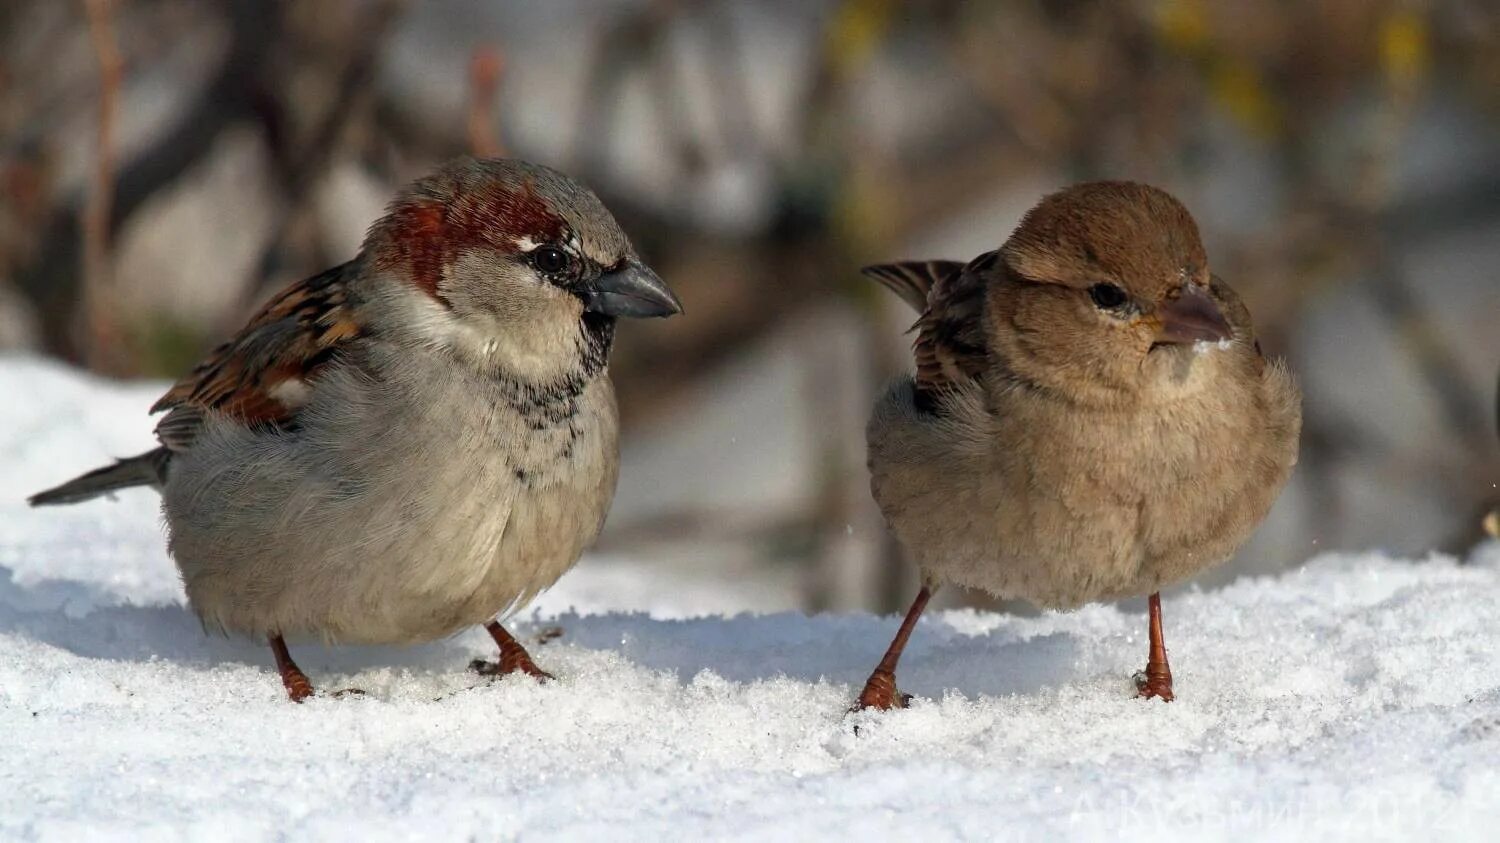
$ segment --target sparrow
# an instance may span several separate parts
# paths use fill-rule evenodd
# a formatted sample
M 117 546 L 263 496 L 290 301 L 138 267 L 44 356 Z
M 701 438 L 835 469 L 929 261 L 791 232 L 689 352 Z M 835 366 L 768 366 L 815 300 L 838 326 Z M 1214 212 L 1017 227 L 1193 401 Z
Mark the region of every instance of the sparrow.
M 1296 463 L 1301 421 L 1300 392 L 1283 364 L 1264 360 L 1247 309 L 1229 285 L 1212 275 L 1194 218 L 1179 201 L 1157 188 L 1128 181 L 1079 184 L 1046 197 L 1028 212 L 1003 246 L 967 262 L 933 261 L 876 265 L 863 270 L 922 313 L 914 327 L 915 375 L 895 379 L 874 407 L 866 432 L 872 493 L 888 525 L 922 571 L 922 586 L 889 648 L 862 691 L 853 710 L 904 707 L 894 679 L 899 657 L 931 594 L 945 582 L 1057 609 L 1148 594 L 1150 645 L 1146 670 L 1135 678 L 1140 696 L 1173 700 L 1172 680 L 1162 633 L 1160 591 L 1227 559 L 1263 519 Z
M 160 490 L 169 543 L 191 607 L 207 630 L 248 635 L 268 641 L 289 698 L 301 702 L 314 688 L 289 655 L 285 637 L 317 637 L 331 643 L 398 644 L 429 641 L 483 623 L 500 648 L 499 664 L 477 664 L 480 672 L 548 677 L 497 619 L 521 607 L 572 567 L 600 531 L 615 490 L 619 464 L 617 406 L 606 368 L 618 318 L 663 317 L 682 312 L 678 298 L 640 259 L 623 231 L 596 195 L 558 171 L 516 160 L 461 158 L 414 182 L 391 202 L 354 259 L 288 287 L 156 403 L 158 447 L 32 496 L 31 505 L 72 503 L 136 485 Z

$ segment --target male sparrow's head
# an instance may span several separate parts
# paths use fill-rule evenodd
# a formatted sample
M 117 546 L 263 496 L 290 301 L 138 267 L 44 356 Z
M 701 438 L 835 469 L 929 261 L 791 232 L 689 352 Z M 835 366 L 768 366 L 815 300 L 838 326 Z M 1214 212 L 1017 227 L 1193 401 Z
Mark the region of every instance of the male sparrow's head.
M 1008 369 L 1030 381 L 1093 403 L 1133 402 L 1145 396 L 1180 390 L 1194 370 L 1219 365 L 1195 361 L 1201 343 L 1219 344 L 1251 356 L 1248 314 L 1222 283 L 1211 276 L 1195 221 L 1181 203 L 1160 189 L 1127 181 L 1080 184 L 1049 196 L 1028 212 L 987 271 L 999 274 L 997 292 L 987 298 L 987 332 Z
M 681 304 L 660 278 L 641 262 L 626 235 L 594 193 L 555 170 L 516 160 L 459 158 L 418 181 L 396 198 L 366 237 L 364 252 L 372 267 L 419 291 L 427 302 L 425 322 L 447 341 L 523 378 L 547 380 L 570 375 L 569 366 L 580 355 L 599 365 L 607 349 L 615 318 L 667 316 L 681 312 Z

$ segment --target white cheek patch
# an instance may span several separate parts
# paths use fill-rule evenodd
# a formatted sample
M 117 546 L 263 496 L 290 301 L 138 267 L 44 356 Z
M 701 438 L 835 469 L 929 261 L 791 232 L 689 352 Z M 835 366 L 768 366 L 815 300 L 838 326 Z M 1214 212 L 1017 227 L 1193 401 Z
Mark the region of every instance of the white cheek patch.
M 1234 340 L 1228 338 L 1211 342 L 1200 340 L 1194 342 L 1192 349 L 1195 354 L 1204 354 L 1216 351 L 1229 351 L 1233 346 Z
M 277 401 L 287 407 L 293 408 L 300 407 L 306 404 L 311 394 L 311 389 L 305 381 L 299 378 L 289 378 L 273 385 L 269 391 L 270 396 Z

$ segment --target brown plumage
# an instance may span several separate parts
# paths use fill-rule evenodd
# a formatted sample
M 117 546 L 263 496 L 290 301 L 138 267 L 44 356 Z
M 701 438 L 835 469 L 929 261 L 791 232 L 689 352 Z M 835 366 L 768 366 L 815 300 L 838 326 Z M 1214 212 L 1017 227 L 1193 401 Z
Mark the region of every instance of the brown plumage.
M 1157 188 L 1122 181 L 1081 184 L 1046 198 L 1028 213 L 1004 246 L 965 265 L 942 261 L 881 266 L 866 271 L 913 303 L 925 292 L 914 345 L 915 375 L 897 381 L 876 406 L 868 430 L 872 492 L 891 528 L 924 572 L 924 588 L 886 657 L 872 676 L 856 707 L 888 708 L 902 704 L 893 677 L 901 647 L 932 590 L 946 581 L 1063 609 L 1093 601 L 1151 594 L 1151 651 L 1141 693 L 1171 699 L 1171 681 L 1161 637 L 1158 590 L 1226 559 L 1264 517 L 1296 463 L 1301 398 L 1285 369 L 1262 359 L 1247 310 L 1229 286 L 1211 275 L 1195 223 L 1181 203 Z
M 189 409 L 194 413 L 218 412 L 249 424 L 284 426 L 300 407 L 309 381 L 332 360 L 339 348 L 362 335 L 363 329 L 348 300 L 347 286 L 353 263 L 345 263 L 290 286 L 265 305 L 233 339 L 219 346 L 152 406 L 151 413 Z M 162 420 L 170 431 L 172 413 Z

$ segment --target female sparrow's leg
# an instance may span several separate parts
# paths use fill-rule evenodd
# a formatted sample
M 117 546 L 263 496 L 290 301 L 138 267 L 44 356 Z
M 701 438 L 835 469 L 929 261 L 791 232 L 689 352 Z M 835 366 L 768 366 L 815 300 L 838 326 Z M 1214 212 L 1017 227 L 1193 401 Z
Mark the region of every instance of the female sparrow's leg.
M 491 621 L 485 627 L 500 648 L 500 658 L 498 663 L 475 660 L 470 666 L 472 670 L 484 675 L 506 675 L 517 672 L 521 672 L 543 681 L 556 678 L 537 666 L 521 643 L 513 637 L 496 621 Z
M 885 655 L 872 673 L 858 699 L 850 711 L 857 711 L 871 708 L 882 710 L 906 707 L 910 697 L 899 692 L 895 683 L 895 672 L 900 656 L 917 621 L 936 587 L 924 585 L 916 597 Z
M 292 702 L 300 703 L 315 692 L 309 680 L 292 659 L 282 636 L 276 633 L 268 638 L 284 685 Z
M 1149 634 L 1150 646 L 1147 666 L 1144 674 L 1136 674 L 1136 682 L 1139 696 L 1145 698 L 1158 697 L 1167 702 L 1174 700 L 1172 679 L 1163 638 L 1160 593 L 1152 593 L 1148 599 L 1149 615 Z

